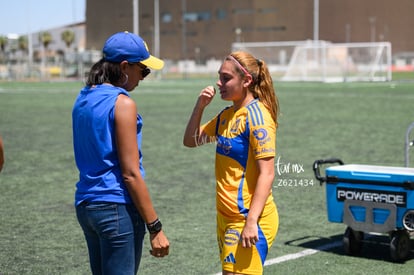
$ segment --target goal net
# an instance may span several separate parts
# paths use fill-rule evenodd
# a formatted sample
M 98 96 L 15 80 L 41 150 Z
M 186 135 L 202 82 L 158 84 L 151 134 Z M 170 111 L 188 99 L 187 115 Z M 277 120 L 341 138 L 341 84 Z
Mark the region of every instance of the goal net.
M 232 50 L 243 50 L 252 53 L 253 55 L 266 61 L 273 76 L 285 81 L 310 81 L 333 82 L 370 81 L 390 81 L 392 77 L 391 69 L 392 67 L 391 44 L 387 42 L 357 43 L 332 43 L 324 41 L 292 41 L 290 42 L 265 42 L 243 43 L 233 43 Z

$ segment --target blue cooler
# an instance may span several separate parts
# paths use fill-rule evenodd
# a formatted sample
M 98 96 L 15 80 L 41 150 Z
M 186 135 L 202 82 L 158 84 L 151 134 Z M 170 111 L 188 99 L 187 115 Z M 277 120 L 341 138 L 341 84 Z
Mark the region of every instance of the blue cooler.
M 346 224 L 356 231 L 385 233 L 397 229 L 406 229 L 412 231 L 414 230 L 414 168 L 348 164 L 350 165 L 343 165 L 333 166 L 326 168 L 326 196 L 328 220 L 331 222 L 342 223 Z

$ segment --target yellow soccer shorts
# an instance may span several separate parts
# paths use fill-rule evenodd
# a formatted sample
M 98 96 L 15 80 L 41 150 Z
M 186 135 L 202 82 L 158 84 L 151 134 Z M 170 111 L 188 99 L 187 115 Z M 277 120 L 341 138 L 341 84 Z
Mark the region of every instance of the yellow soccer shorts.
M 220 252 L 220 258 L 223 270 L 236 273 L 249 274 L 263 274 L 263 266 L 269 250 L 272 245 L 278 231 L 279 221 L 277 210 L 270 214 L 259 219 L 259 240 L 255 245 L 250 248 L 243 248 L 240 238 L 245 222 L 235 222 L 227 219 L 218 213 L 217 216 L 217 232 L 218 244 Z

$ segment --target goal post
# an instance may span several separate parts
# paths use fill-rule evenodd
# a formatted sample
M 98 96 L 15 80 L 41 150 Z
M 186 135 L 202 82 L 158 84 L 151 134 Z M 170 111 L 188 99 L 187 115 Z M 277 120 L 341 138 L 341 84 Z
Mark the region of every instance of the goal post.
M 275 76 L 284 81 L 309 81 L 332 82 L 373 81 L 390 81 L 392 78 L 392 67 L 391 44 L 387 42 L 345 43 L 333 43 L 325 41 L 310 41 L 265 42 L 243 43 L 233 43 L 231 51 L 240 50 L 248 51 L 257 57 L 266 61 L 273 76 Z

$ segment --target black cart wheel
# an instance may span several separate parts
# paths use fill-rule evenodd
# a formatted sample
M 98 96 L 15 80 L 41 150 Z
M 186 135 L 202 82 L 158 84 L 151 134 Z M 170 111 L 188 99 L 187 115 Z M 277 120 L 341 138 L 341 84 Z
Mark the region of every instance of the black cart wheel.
M 358 255 L 360 252 L 362 247 L 362 243 L 363 237 L 364 236 L 363 232 L 358 231 L 354 231 L 351 227 L 347 227 L 343 237 L 343 246 L 346 254 L 349 255 Z
M 410 238 L 408 232 L 404 230 L 397 230 L 399 231 L 394 231 L 391 235 L 390 249 L 391 257 L 394 261 L 403 261 L 407 259 L 411 248 Z

